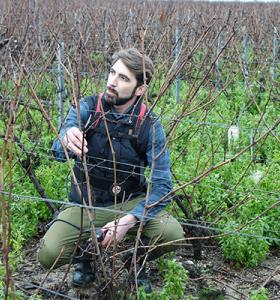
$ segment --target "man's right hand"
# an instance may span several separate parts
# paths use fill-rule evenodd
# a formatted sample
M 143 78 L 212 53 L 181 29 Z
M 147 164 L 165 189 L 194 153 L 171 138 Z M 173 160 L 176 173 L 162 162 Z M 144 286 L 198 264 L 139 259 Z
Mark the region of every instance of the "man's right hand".
M 83 144 L 83 152 L 86 153 L 88 152 L 87 144 L 87 140 L 86 142 L 85 138 L 83 143 L 83 133 L 76 127 L 70 127 L 72 128 L 68 129 L 62 141 L 66 148 L 76 154 L 76 155 L 81 157 L 82 153 L 82 142 Z

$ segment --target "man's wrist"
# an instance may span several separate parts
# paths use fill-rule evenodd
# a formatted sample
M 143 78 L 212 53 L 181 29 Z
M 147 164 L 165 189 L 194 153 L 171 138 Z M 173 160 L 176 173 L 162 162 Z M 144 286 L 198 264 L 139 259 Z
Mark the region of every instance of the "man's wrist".
M 130 214 L 125 215 L 127 216 L 122 217 L 123 221 L 124 219 L 125 221 L 130 228 L 131 228 L 136 224 L 138 220 L 137 219 L 134 215 Z

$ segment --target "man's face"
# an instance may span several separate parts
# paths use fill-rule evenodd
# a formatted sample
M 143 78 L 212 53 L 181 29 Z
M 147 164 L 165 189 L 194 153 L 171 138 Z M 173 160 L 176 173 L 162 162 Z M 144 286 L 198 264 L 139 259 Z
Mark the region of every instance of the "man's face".
M 112 104 L 117 105 L 122 105 L 126 103 L 130 100 L 135 96 L 137 96 L 137 81 L 134 73 L 127 68 L 123 62 L 120 59 L 111 67 L 107 82 L 106 90 L 105 95 L 106 101 Z

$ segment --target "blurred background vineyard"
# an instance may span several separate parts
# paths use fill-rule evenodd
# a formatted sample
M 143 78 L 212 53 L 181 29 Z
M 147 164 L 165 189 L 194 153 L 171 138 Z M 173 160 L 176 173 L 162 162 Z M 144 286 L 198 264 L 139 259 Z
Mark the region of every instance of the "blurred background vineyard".
M 114 51 L 123 47 L 136 47 L 151 57 L 155 64 L 155 77 L 150 85 L 149 96 L 146 102 L 157 114 L 165 128 L 171 157 L 174 186 L 179 203 L 188 211 L 187 215 L 175 200 L 168 209 L 199 239 L 206 234 L 214 235 L 213 242 L 219 244 L 225 257 L 238 266 L 254 267 L 259 265 L 273 248 L 279 255 L 280 237 L 280 143 L 280 8 L 279 3 L 220 3 L 177 1 L 108 1 L 24 0 L 10 1 L 2 0 L 0 4 L 0 96 L 1 202 L 2 214 L 1 219 L 2 255 L 0 267 L 0 281 L 4 287 L 4 275 L 11 274 L 21 260 L 22 247 L 38 233 L 39 224 L 49 221 L 60 205 L 59 201 L 67 201 L 69 166 L 53 161 L 50 147 L 71 105 L 76 105 L 82 97 L 103 91 L 110 64 L 110 58 Z M 211 228 L 205 233 L 195 233 L 193 225 Z

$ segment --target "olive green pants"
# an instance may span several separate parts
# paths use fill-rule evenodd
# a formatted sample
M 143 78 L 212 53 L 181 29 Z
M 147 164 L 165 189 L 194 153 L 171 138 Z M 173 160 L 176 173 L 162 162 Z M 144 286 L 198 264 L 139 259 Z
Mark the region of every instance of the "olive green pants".
M 46 268 L 56 268 L 68 263 L 76 248 L 76 244 L 78 240 L 82 242 L 86 240 L 90 237 L 90 223 L 86 209 L 83 209 L 83 218 L 81 218 L 82 208 L 75 206 L 69 206 L 59 214 L 56 221 L 50 227 L 41 241 L 38 253 L 38 259 L 42 266 Z M 157 256 L 169 251 L 175 250 L 179 244 L 175 242 L 184 238 L 184 233 L 182 228 L 178 221 L 164 210 L 157 214 L 156 218 L 149 220 L 144 226 L 141 237 L 147 238 L 152 242 L 159 244 L 169 243 L 167 245 L 163 245 L 159 247 L 155 247 L 153 253 Z M 136 198 L 124 204 L 119 204 L 115 207 L 113 206 L 106 207 L 105 210 L 98 209 L 94 209 L 94 224 L 97 228 L 101 228 L 109 222 L 125 215 L 110 210 L 120 210 L 125 213 L 134 208 L 141 199 Z M 127 234 L 136 236 L 138 226 L 134 226 Z M 80 235 L 81 220 L 82 222 L 82 234 Z

